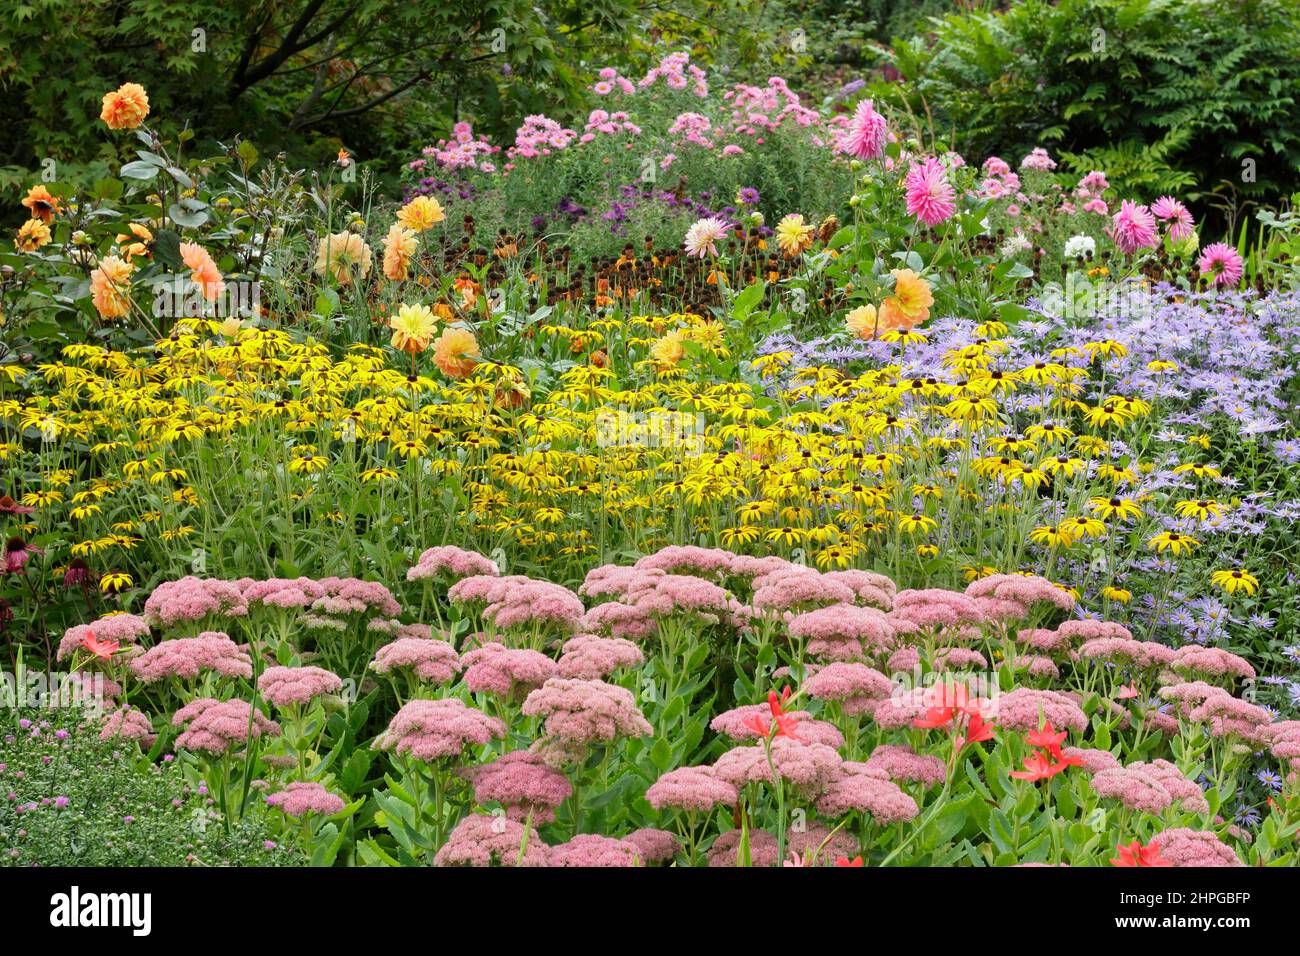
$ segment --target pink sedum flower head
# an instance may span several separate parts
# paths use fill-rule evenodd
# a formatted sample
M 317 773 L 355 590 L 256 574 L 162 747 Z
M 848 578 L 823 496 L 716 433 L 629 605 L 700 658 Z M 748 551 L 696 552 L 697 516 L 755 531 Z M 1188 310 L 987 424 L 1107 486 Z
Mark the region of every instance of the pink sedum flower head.
M 1161 857 L 1170 865 L 1177 867 L 1241 867 L 1246 866 L 1231 848 L 1222 842 L 1213 832 L 1193 830 L 1189 828 L 1172 828 L 1163 831 L 1154 838 L 1152 843 L 1158 845 Z
M 445 641 L 430 638 L 402 637 L 378 648 L 369 666 L 377 673 L 388 674 L 394 671 L 408 670 L 420 680 L 436 685 L 445 684 L 454 680 L 461 668 L 460 660 L 453 646 Z
M 254 738 L 280 735 L 280 727 L 247 702 L 236 699 L 222 701 L 211 698 L 198 698 L 173 713 L 172 725 L 186 728 L 175 740 L 176 750 L 202 751 L 217 755 L 226 754 L 234 745 L 246 743 L 250 735 Z
M 540 652 L 528 649 L 510 649 L 497 642 L 489 642 L 462 655 L 461 664 L 464 668 L 463 679 L 467 688 L 476 693 L 487 693 L 511 700 L 521 700 L 556 674 L 557 666 L 553 660 Z
M 379 749 L 428 761 L 458 757 L 466 746 L 486 744 L 505 735 L 506 727 L 502 721 L 468 706 L 456 698 L 434 700 L 414 700 L 405 704 L 391 720 L 387 729 L 376 738 L 374 746 Z
M 252 661 L 247 648 L 238 645 L 223 632 L 204 632 L 195 638 L 180 638 L 162 641 L 130 662 L 130 671 L 143 683 L 148 684 L 166 678 L 194 679 L 204 672 L 211 672 L 225 677 L 252 678 Z
M 735 785 L 719 778 L 710 766 L 687 766 L 664 773 L 646 792 L 646 799 L 655 810 L 673 809 L 706 814 L 718 805 L 733 807 L 738 799 L 738 791 Z
M 627 689 L 601 681 L 552 678 L 528 695 L 522 707 L 523 715 L 544 717 L 544 727 L 548 736 L 576 744 L 610 741 L 623 736 L 631 737 L 650 736 L 654 730 L 636 705 L 635 697 Z
M 77 625 L 67 629 L 60 641 L 56 654 L 56 659 L 61 661 L 71 656 L 83 646 L 83 641 L 93 633 L 95 640 L 104 643 L 117 643 L 123 645 L 132 645 L 150 633 L 150 625 L 146 620 L 133 614 L 124 613 L 110 615 L 100 618 L 90 625 Z
M 477 575 L 499 576 L 500 572 L 495 562 L 476 552 L 470 551 L 454 546 L 440 546 L 425 550 L 420 556 L 416 564 L 407 571 L 407 580 L 412 581 L 438 578 L 456 581 L 466 577 Z
M 637 666 L 645 661 L 644 654 L 636 644 L 628 640 L 616 638 L 608 638 L 587 634 L 581 634 L 565 642 L 559 659 L 557 676 L 585 680 L 603 679 L 618 670 Z
M 548 867 L 629 868 L 643 865 L 638 844 L 629 841 L 593 834 L 578 834 L 568 842 L 550 847 Z
M 473 784 L 476 800 L 482 804 L 494 801 L 505 807 L 508 818 L 522 821 L 531 818 L 534 824 L 550 823 L 555 819 L 554 810 L 572 795 L 573 788 L 565 774 L 547 764 L 541 756 L 527 751 L 513 751 L 488 764 L 468 768 L 460 774 Z
M 342 689 L 342 680 L 333 672 L 314 666 L 288 667 L 277 666 L 268 668 L 259 675 L 258 688 L 264 698 L 274 706 L 281 708 L 303 705 L 318 697 L 336 693 Z
M 241 590 L 235 582 L 186 576 L 180 579 L 159 585 L 145 602 L 144 617 L 151 624 L 166 628 L 177 624 L 197 622 L 209 617 L 242 617 L 248 615 L 248 604 Z
M 434 865 L 439 867 L 460 866 L 485 867 L 497 866 L 512 867 L 546 867 L 549 862 L 550 848 L 543 843 L 535 830 L 516 821 L 492 815 L 470 814 L 453 829 L 446 842 L 435 854 Z
M 342 811 L 345 806 L 345 801 L 337 795 L 330 792 L 318 782 L 295 781 L 288 784 L 285 789 L 267 797 L 268 805 L 279 807 L 287 815 L 298 818 L 313 814 L 329 816 Z
M 101 726 L 100 739 L 106 741 L 118 739 L 136 741 L 147 748 L 152 747 L 157 737 L 153 730 L 152 721 L 146 713 L 129 706 L 123 706 L 106 715 Z

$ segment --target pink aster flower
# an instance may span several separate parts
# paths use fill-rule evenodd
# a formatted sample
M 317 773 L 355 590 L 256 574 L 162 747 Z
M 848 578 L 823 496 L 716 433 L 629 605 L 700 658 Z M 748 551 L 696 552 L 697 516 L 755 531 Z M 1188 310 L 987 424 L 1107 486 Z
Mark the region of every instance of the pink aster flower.
M 933 227 L 949 219 L 955 212 L 955 193 L 947 178 L 947 170 L 939 159 L 931 157 L 920 163 L 913 163 L 904 180 L 907 213 L 916 217 L 928 226 Z
M 1243 270 L 1243 260 L 1234 247 L 1220 242 L 1205 247 L 1198 259 L 1198 268 L 1202 277 L 1209 277 L 1211 284 L 1226 287 L 1235 286 L 1240 281 Z

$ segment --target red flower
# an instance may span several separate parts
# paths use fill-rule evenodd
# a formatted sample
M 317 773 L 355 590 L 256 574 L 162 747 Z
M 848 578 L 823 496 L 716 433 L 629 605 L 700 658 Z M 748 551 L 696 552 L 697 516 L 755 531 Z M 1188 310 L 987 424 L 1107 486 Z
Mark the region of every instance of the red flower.
M 1064 770 L 1068 766 L 1065 762 L 1053 764 L 1044 752 L 1036 750 L 1024 760 L 1025 771 L 1012 771 L 1009 775 L 1013 778 L 1035 782 L 1044 779 L 1049 779 Z
M 1067 731 L 1056 732 L 1051 722 L 1047 721 L 1043 728 L 1027 733 L 1024 738 L 1031 746 L 1045 750 L 1054 759 L 1061 759 L 1062 755 L 1061 745 L 1067 737 Z
M 1110 860 L 1111 865 L 1118 867 L 1168 867 L 1173 865 L 1159 855 L 1159 848 L 1156 840 L 1145 846 L 1136 840 L 1127 845 L 1117 845 L 1118 857 Z
M 752 715 L 743 722 L 744 726 L 763 739 L 783 736 L 797 742 L 803 742 L 797 735 L 798 720 L 784 711 L 784 705 L 791 695 L 791 689 L 787 685 L 779 698 L 775 691 L 769 691 L 768 701 L 771 718 L 771 722 L 765 722 L 760 715 Z
M 81 646 L 94 655 L 104 660 L 108 660 L 120 647 L 120 641 L 99 641 L 94 636 L 93 631 L 88 631 L 81 641 Z
M 843 856 L 836 857 L 835 867 L 856 867 L 860 868 L 864 866 L 862 857 L 858 856 L 851 860 Z
M 928 708 L 924 717 L 913 720 L 913 726 L 922 729 L 933 729 L 947 725 L 962 714 L 979 715 L 979 701 L 970 699 L 967 687 L 961 683 L 937 684 L 929 690 L 926 701 Z
M 995 729 L 993 725 L 984 721 L 977 710 L 970 714 L 967 725 L 965 735 L 958 734 L 956 738 L 956 748 L 959 752 L 968 744 L 985 742 L 994 739 Z

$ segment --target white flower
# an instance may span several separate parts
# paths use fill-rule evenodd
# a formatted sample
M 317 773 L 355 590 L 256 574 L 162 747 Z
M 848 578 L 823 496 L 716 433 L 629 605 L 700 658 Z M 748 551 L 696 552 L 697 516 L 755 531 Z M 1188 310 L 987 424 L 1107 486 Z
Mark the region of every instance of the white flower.
M 1095 241 L 1092 237 L 1085 235 L 1075 235 L 1068 239 L 1064 248 L 1064 257 L 1067 261 L 1082 256 L 1095 255 L 1096 247 Z
M 1032 243 L 1023 234 L 1016 232 L 1005 240 L 1001 248 L 1001 253 L 1004 258 L 1010 258 L 1020 253 L 1028 251 L 1032 249 Z

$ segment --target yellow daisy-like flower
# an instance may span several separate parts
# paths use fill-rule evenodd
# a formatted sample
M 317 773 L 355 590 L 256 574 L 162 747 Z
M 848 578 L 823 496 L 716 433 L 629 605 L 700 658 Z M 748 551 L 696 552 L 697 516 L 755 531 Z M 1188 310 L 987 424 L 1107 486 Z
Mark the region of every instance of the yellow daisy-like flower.
M 1153 536 L 1148 542 L 1148 547 L 1152 548 L 1159 553 L 1169 550 L 1173 555 L 1180 555 L 1185 551 L 1190 554 L 1200 543 L 1191 536 L 1179 532 L 1165 531 Z
M 1143 513 L 1136 503 L 1129 499 L 1099 497 L 1091 497 L 1088 503 L 1094 514 L 1105 520 L 1110 520 L 1117 517 L 1122 520 L 1140 518 Z
M 787 526 L 770 530 L 764 536 L 766 541 L 791 545 L 799 543 L 804 539 L 804 530 Z
M 934 557 L 938 555 L 939 549 L 935 544 L 922 544 L 917 546 L 916 552 L 919 557 Z
M 1123 604 L 1127 604 L 1133 596 L 1129 590 L 1112 586 L 1106 586 L 1100 592 L 1102 597 L 1108 600 Z
M 908 534 L 925 533 L 937 526 L 937 522 L 934 518 L 917 513 L 907 515 L 900 515 L 898 521 L 899 530 L 903 533 Z
M 1257 578 L 1243 569 L 1234 569 L 1232 570 L 1219 570 L 1211 573 L 1211 583 L 1230 594 L 1242 591 L 1247 595 L 1254 595 L 1260 586 Z
M 111 572 L 102 576 L 100 583 L 100 589 L 102 593 L 118 593 L 129 588 L 134 584 L 131 576 L 124 572 Z
M 1223 516 L 1223 507 L 1216 501 L 1208 499 L 1198 499 L 1196 500 L 1185 500 L 1177 502 L 1174 507 L 1174 513 L 1181 517 L 1193 517 L 1203 521 L 1212 517 L 1218 518 Z
M 1068 547 L 1072 545 L 1075 539 L 1067 529 L 1060 525 L 1047 525 L 1035 527 L 1029 534 L 1029 539 L 1034 542 L 1052 547 Z

